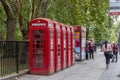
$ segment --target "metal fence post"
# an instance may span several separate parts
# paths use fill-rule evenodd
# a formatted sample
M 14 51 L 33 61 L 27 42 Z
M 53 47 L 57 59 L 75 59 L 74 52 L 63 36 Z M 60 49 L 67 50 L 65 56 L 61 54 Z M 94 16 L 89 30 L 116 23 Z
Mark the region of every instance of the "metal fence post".
M 16 47 L 15 51 L 16 55 L 16 72 L 19 73 L 19 60 L 18 57 L 19 59 L 18 50 L 18 43 L 16 42 L 15 41 Z

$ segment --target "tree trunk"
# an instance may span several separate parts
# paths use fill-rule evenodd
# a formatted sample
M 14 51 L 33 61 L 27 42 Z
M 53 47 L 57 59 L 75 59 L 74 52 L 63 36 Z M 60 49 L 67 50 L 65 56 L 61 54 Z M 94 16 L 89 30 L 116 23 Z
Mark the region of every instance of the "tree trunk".
M 21 15 L 19 15 L 19 22 L 21 33 L 22 33 L 23 41 L 25 40 L 25 41 L 29 39 L 29 28 L 25 28 L 24 24 L 25 25 L 24 21 L 25 22 Z M 28 25 L 30 24 L 26 23 L 27 26 L 30 26 Z
M 16 19 L 11 16 L 8 16 L 6 26 L 7 24 L 7 33 L 6 40 L 10 41 L 15 40 L 15 33 L 16 23 Z
M 5 32 L 1 31 L 0 31 L 0 40 L 4 40 L 3 36 L 4 38 L 4 35 L 3 33 Z
M 88 40 L 89 30 L 90 29 L 86 27 L 86 40 Z
M 29 23 L 25 23 L 25 21 L 23 17 L 21 16 L 22 14 L 22 2 L 20 2 L 20 7 L 18 8 L 19 10 L 19 14 L 20 12 L 19 17 L 19 22 L 21 33 L 22 33 L 23 41 L 26 40 L 30 39 L 29 38 Z M 27 29 L 26 27 L 27 24 Z
M 29 28 L 26 28 L 26 24 L 28 27 L 28 23 L 25 23 L 25 21 L 23 17 L 22 16 L 22 3 L 24 3 L 20 0 L 18 0 L 18 3 L 17 1 L 18 6 L 16 7 L 17 9 L 19 14 L 18 15 L 18 19 L 20 28 L 22 35 L 23 41 L 25 41 L 29 39 Z M 27 57 L 27 50 L 26 49 L 28 46 L 27 47 L 25 43 L 21 43 L 21 44 L 18 45 L 22 47 L 20 48 L 19 53 L 19 63 L 22 64 L 26 63 L 27 59 L 26 55 Z
M 46 17 L 47 5 L 47 0 L 43 2 L 41 6 L 41 13 L 42 13 L 41 17 Z
M 16 18 L 15 18 L 11 8 L 7 1 L 5 0 L 0 0 L 3 6 L 7 16 L 6 27 L 7 25 L 7 33 L 6 40 L 9 40 L 10 41 L 15 39 L 15 34 L 16 22 Z

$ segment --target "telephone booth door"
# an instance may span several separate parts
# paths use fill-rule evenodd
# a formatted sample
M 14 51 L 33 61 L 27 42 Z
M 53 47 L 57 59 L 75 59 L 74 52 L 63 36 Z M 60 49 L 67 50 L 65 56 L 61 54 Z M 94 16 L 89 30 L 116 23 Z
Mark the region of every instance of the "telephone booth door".
M 66 30 L 66 58 L 67 66 L 68 68 L 71 64 L 71 62 L 70 55 L 71 57 L 70 50 L 70 44 L 71 46 L 70 41 L 70 29 L 68 25 L 65 26 Z
M 75 50 L 74 37 L 74 30 L 73 26 L 70 26 L 70 33 L 71 37 L 70 38 L 71 42 L 70 40 L 71 44 L 71 63 L 72 65 L 75 64 L 75 52 L 74 48 Z
M 35 19 L 31 21 L 30 22 L 30 73 L 33 74 L 44 75 L 48 75 L 54 73 L 54 46 L 53 48 L 54 44 L 53 46 L 54 38 L 54 29 L 53 24 L 50 20 L 43 18 L 39 18 Z
M 61 69 L 67 68 L 66 67 L 66 32 L 64 24 L 60 23 L 61 33 Z
M 54 31 L 55 29 L 54 36 L 54 40 L 55 40 L 54 44 L 55 48 L 55 53 L 54 51 L 55 55 L 55 72 L 62 70 L 61 69 L 61 45 L 60 40 L 61 42 L 61 37 L 60 24 L 58 22 L 54 21 L 53 20 L 54 26 Z

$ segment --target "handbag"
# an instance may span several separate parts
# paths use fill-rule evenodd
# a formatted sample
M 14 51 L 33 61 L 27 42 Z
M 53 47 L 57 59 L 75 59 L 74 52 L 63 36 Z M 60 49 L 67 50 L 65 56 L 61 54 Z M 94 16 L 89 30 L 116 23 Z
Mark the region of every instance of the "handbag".
M 109 52 L 109 57 L 112 58 L 113 58 L 113 56 L 112 52 Z

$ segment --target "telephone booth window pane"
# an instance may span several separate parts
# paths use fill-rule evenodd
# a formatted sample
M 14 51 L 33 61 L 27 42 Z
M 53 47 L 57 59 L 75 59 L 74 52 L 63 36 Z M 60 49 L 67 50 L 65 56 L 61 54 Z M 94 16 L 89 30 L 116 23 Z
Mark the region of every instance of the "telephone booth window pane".
M 33 35 L 35 39 L 38 38 L 44 38 L 45 35 L 44 34 L 40 34 L 38 35 Z
M 33 48 L 45 48 L 45 45 L 43 44 L 35 44 L 34 43 Z
M 34 34 L 33 37 L 36 38 L 44 38 L 45 34 L 44 36 L 45 31 L 41 30 L 34 30 L 33 33 Z
M 58 38 L 60 38 L 60 32 L 58 32 Z
M 66 34 L 64 34 L 64 48 L 66 48 Z
M 34 57 L 34 61 L 35 67 L 43 67 L 44 63 L 44 55 L 42 54 L 35 54 Z
M 46 32 L 43 30 L 35 30 L 34 29 L 33 34 L 44 34 Z
M 54 50 L 54 44 L 51 44 L 51 50 L 55 51 Z
M 39 44 L 35 44 L 34 47 L 35 48 L 39 48 L 40 45 Z
M 45 43 L 45 39 L 40 39 L 40 41 L 39 39 L 40 43 Z
M 66 39 L 66 34 L 64 34 L 64 39 Z
M 54 34 L 54 31 L 52 30 L 49 32 L 52 34 Z
M 41 65 L 45 64 L 44 63 L 44 55 L 40 54 L 42 55 L 36 54 L 35 53 L 34 60 L 34 64 L 42 64 L 38 66 L 34 66 L 37 67 L 43 67 Z
M 37 40 L 33 41 L 34 44 L 45 43 L 45 40 L 43 39 L 39 39 L 41 40 Z
M 54 51 L 55 50 L 51 49 L 51 66 L 54 66 Z
M 53 30 L 50 30 L 50 33 L 53 34 L 54 34 Z
M 45 43 L 45 40 L 41 40 L 41 43 Z
M 35 57 L 38 58 L 44 58 L 44 55 L 42 54 L 35 54 Z
M 58 32 L 58 44 L 60 44 L 60 32 Z
M 35 30 L 34 29 L 33 34 L 40 34 L 39 30 Z
M 54 39 L 54 31 L 52 29 L 50 32 L 50 38 L 53 39 Z
M 35 58 L 35 63 L 43 63 L 45 61 L 43 59 Z
M 39 40 L 35 40 L 34 43 L 35 44 L 40 43 L 40 41 Z
M 60 56 L 62 55 L 60 55 L 61 51 L 60 48 L 60 44 L 58 44 L 58 62 L 59 66 L 61 62 Z
M 34 50 L 34 53 L 45 53 L 45 50 L 43 49 L 39 49 L 41 50 Z
M 58 45 L 58 55 L 59 57 L 61 52 L 60 51 L 60 45 Z
M 52 30 L 50 30 L 50 41 L 51 45 L 53 45 L 54 41 L 54 31 Z M 50 46 L 52 47 L 54 46 Z
M 44 38 L 46 36 L 44 35 L 40 35 L 40 38 Z
M 39 38 L 40 35 L 35 35 L 34 38 Z
M 34 64 L 34 67 L 38 68 L 41 67 L 45 67 L 45 65 L 43 64 Z
M 54 41 L 54 31 L 52 29 L 50 32 L 50 41 L 51 49 L 54 49 L 54 43 L 53 45 Z

